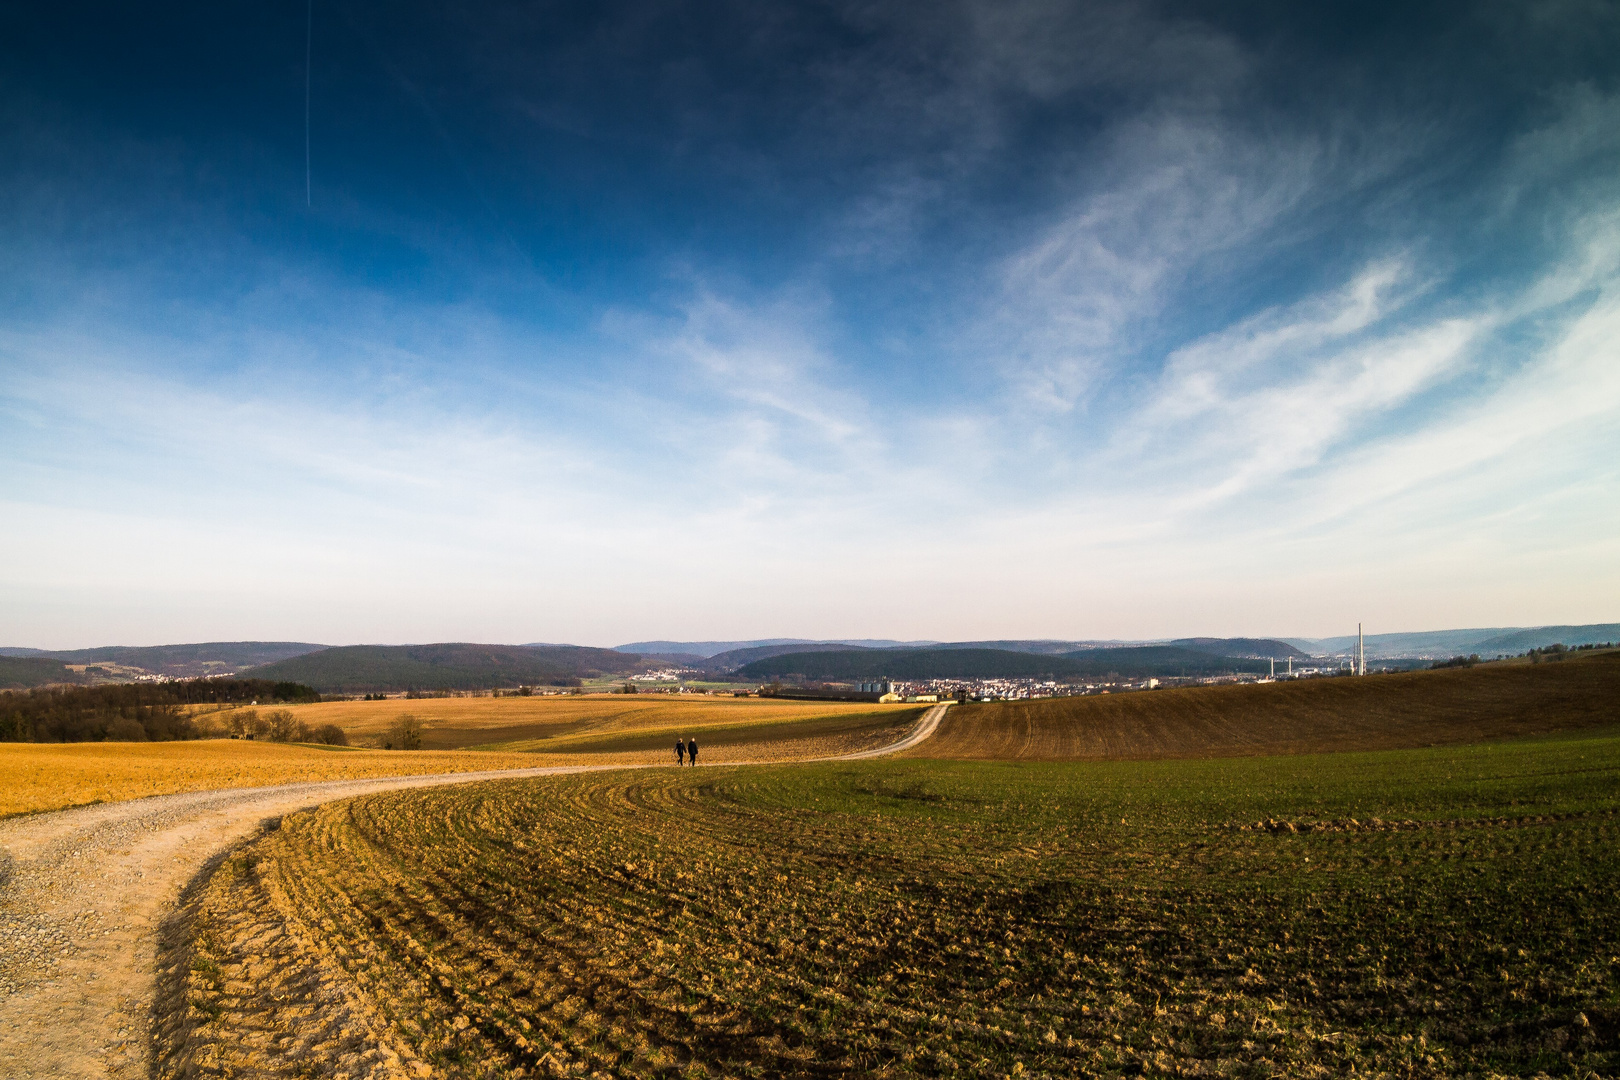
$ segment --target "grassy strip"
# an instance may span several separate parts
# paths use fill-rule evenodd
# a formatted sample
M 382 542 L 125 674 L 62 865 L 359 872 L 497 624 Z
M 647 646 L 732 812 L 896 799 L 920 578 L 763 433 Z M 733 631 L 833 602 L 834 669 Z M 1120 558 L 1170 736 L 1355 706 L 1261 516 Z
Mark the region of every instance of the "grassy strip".
M 448 1076 L 605 1075 L 1204 1075 L 1614 1075 L 1620 1060 L 1620 737 L 1611 735 L 1367 754 L 1091 764 L 853 763 L 800 768 L 627 773 L 373 796 L 295 816 L 251 852 L 249 874 L 218 883 L 208 940 L 232 941 L 230 890 L 244 881 L 276 901 L 283 925 L 326 948 L 326 959 L 371 1006 L 402 1054 Z M 200 974 L 189 991 L 199 1015 L 211 1015 L 225 984 Z M 219 1047 L 249 1045 L 218 1023 L 191 1036 Z M 282 1062 L 267 1048 L 258 1067 L 321 1069 L 320 1061 Z M 292 997 L 280 1007 L 320 1011 L 320 1000 Z

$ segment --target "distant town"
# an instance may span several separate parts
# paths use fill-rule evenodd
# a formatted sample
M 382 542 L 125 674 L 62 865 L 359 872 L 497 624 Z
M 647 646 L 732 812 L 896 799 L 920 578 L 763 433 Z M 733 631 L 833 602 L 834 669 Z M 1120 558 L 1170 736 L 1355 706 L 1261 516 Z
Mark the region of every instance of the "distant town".
M 915 680 L 884 680 L 849 683 L 817 683 L 748 687 L 749 692 L 793 698 L 824 697 L 829 699 L 919 703 L 944 701 L 1006 701 L 1143 691 L 1176 686 L 1232 684 L 1262 684 L 1297 679 L 1332 677 L 1354 674 L 1355 668 L 1350 657 L 1326 662 L 1277 664 L 1278 670 L 1270 674 L 1240 673 L 1192 677 L 1153 677 L 1065 681 L 1031 678 L 950 678 Z M 641 692 L 709 693 L 729 690 L 701 682 L 706 674 L 696 669 L 671 667 L 650 671 L 628 680 Z M 1380 665 L 1372 671 L 1405 670 L 1412 665 Z

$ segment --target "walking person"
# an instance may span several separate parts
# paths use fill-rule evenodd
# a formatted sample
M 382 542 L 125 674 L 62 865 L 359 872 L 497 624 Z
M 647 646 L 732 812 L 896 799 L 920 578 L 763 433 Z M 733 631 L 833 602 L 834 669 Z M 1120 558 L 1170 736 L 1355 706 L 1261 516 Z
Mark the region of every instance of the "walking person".
M 697 762 L 698 752 L 698 745 L 695 738 L 690 738 L 686 745 L 687 754 L 690 760 L 691 765 L 695 766 Z
M 675 742 L 674 750 L 678 767 L 684 764 L 685 745 L 681 739 L 677 738 Z

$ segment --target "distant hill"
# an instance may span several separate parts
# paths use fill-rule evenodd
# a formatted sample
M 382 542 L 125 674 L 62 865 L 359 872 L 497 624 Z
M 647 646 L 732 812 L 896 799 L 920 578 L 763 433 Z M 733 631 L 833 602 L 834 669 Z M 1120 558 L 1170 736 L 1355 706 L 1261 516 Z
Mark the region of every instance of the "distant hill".
M 1481 640 L 1468 650 L 1487 657 L 1498 653 L 1516 654 L 1558 643 L 1571 646 L 1620 642 L 1620 623 L 1611 624 L 1568 625 L 1548 626 L 1516 631 Z
M 1248 638 L 1219 638 L 1200 637 L 1172 640 L 1169 645 L 1218 656 L 1270 659 L 1310 659 L 1309 655 L 1297 648 L 1281 640 Z
M 189 678 L 207 675 L 231 674 L 253 666 L 270 663 L 327 648 L 323 645 L 313 643 L 240 641 L 151 646 L 147 647 L 113 646 L 57 651 L 9 648 L 0 650 L 0 654 L 48 658 L 70 664 L 109 664 L 173 678 Z
M 26 689 L 60 683 L 79 683 L 85 681 L 82 676 L 68 669 L 62 661 L 46 657 L 28 657 L 0 656 L 0 689 Z
M 1024 653 L 994 649 L 923 649 L 846 650 L 830 649 L 814 652 L 785 653 L 756 660 L 741 667 L 736 674 L 747 679 L 795 677 L 812 680 L 909 679 L 945 678 L 1032 677 L 1069 674 L 1069 665 L 1063 660 Z
M 894 650 L 833 650 L 781 654 L 747 663 L 737 673 L 745 679 L 795 677 L 811 680 L 855 680 L 889 678 L 908 680 L 936 678 L 1062 678 L 1175 676 L 1268 671 L 1269 665 L 1261 660 L 1217 657 L 1193 650 L 1166 646 L 1148 646 L 1107 649 L 1086 649 L 1055 656 L 1005 650 L 954 648 Z
M 626 655 L 639 655 L 641 660 L 662 665 L 701 669 L 705 667 L 708 658 L 697 654 L 685 653 L 642 653 Z M 617 652 L 622 650 L 613 649 Z
M 1256 674 L 1271 671 L 1269 660 L 1252 657 L 1223 656 L 1200 650 L 1174 645 L 1147 645 L 1110 648 L 1093 648 L 1067 653 L 1062 657 L 1076 665 L 1075 673 L 1089 677 L 1117 676 L 1126 678 L 1147 677 L 1201 677 L 1220 674 L 1243 673 Z
M 795 653 L 845 651 L 852 648 L 891 652 L 919 649 L 959 651 L 984 650 L 1052 656 L 1094 646 L 1119 646 L 1119 642 L 1062 641 L 1049 639 L 946 642 L 896 642 L 874 639 L 870 640 L 831 642 L 790 642 L 737 649 L 711 656 L 705 666 L 706 670 L 721 672 L 731 671 L 759 659 Z
M 615 651 L 644 655 L 661 654 L 687 654 L 707 658 L 730 652 L 788 645 L 800 646 L 817 645 L 853 647 L 884 648 L 930 646 L 938 643 L 930 641 L 901 641 L 885 639 L 848 639 L 826 640 L 790 638 L 776 638 L 741 641 L 675 641 L 661 640 L 637 642 L 614 647 Z
M 1596 644 L 1620 640 L 1620 623 L 1533 627 L 1500 627 L 1366 635 L 1366 645 L 1368 658 L 1414 658 L 1439 659 L 1475 653 L 1485 656 L 1520 653 L 1560 642 L 1567 645 Z M 1344 655 L 1356 648 L 1355 634 L 1321 639 L 1287 639 L 1291 643 L 1315 655 Z
M 830 652 L 835 653 L 876 651 L 888 654 L 895 650 L 875 650 L 862 647 L 851 647 L 841 643 L 797 643 L 793 644 L 771 645 L 732 650 L 709 657 L 704 664 L 706 670 L 714 672 L 729 672 L 736 671 L 751 663 L 779 656 Z
M 686 641 L 654 640 L 629 643 L 613 647 L 615 651 L 639 655 L 666 654 L 684 654 L 707 658 L 725 652 L 762 646 L 815 644 L 812 639 L 779 638 L 745 641 Z
M 985 649 L 1043 655 L 1059 655 L 1084 648 L 1127 644 L 1117 641 L 1067 641 L 1051 639 L 1004 639 L 1000 640 L 968 641 L 937 643 L 931 647 L 941 649 L 961 650 L 966 649 Z
M 458 643 L 399 646 L 350 646 L 330 648 L 253 669 L 253 677 L 302 683 L 327 693 L 350 693 L 409 690 L 475 690 L 522 685 L 566 684 L 571 680 L 602 674 L 626 674 L 646 667 L 639 656 L 603 649 L 568 646 L 538 647 Z
M 1477 628 L 1469 629 L 1366 635 L 1366 645 L 1368 658 L 1419 657 L 1435 658 L 1452 656 L 1486 638 L 1511 631 L 1515 628 Z M 1357 638 L 1352 634 L 1321 639 L 1286 639 L 1290 643 L 1316 656 L 1348 654 L 1356 648 Z
M 986 650 L 1049 656 L 1059 656 L 1082 650 L 1156 646 L 1168 644 L 1162 641 L 1118 640 L 1003 639 L 968 641 L 898 641 L 886 639 L 842 639 L 826 641 L 788 638 L 740 642 L 699 642 L 647 641 L 618 646 L 617 650 L 647 656 L 687 655 L 705 658 L 704 670 L 726 673 L 759 659 L 788 654 L 863 649 L 890 651 L 924 649 L 959 651 Z M 1246 638 L 1189 638 L 1167 643 L 1207 654 L 1240 657 L 1305 659 L 1307 654 L 1281 640 Z

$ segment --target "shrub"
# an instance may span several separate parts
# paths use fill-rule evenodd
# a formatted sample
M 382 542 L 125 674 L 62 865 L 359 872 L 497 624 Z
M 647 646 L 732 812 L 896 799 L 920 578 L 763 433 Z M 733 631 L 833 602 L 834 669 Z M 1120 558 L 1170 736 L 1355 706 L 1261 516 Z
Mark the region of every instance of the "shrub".
M 345 733 L 337 724 L 327 723 L 314 728 L 310 733 L 310 737 L 306 741 L 325 745 L 338 746 L 345 746 L 349 745 L 348 739 Z

